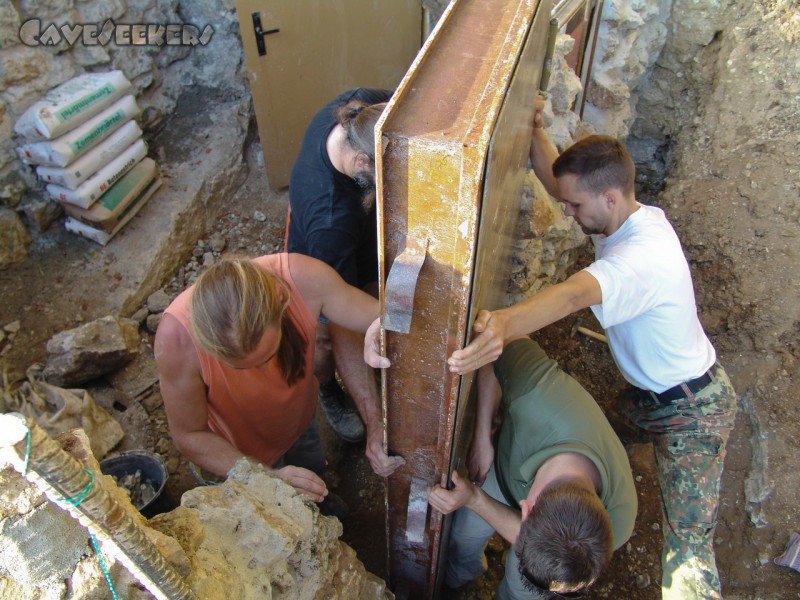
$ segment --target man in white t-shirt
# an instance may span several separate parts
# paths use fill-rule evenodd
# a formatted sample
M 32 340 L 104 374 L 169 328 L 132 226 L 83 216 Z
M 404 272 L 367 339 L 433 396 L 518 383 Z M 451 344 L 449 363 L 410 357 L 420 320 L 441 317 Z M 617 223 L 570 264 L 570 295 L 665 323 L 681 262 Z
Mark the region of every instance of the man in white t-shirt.
M 626 149 L 618 140 L 604 136 L 588 136 L 559 155 L 541 126 L 541 114 L 536 115 L 531 154 L 534 170 L 549 192 L 563 203 L 566 215 L 573 217 L 595 244 L 596 260 L 589 267 L 509 308 L 480 312 L 473 327 L 478 336 L 448 360 L 450 370 L 462 374 L 498 359 L 507 340 L 536 331 L 578 310 L 590 307 L 606 331 L 612 355 L 624 377 L 635 387 L 629 407 L 631 421 L 651 434 L 656 452 L 662 498 L 665 513 L 662 592 L 664 598 L 721 598 L 720 585 L 714 558 L 713 541 L 726 442 L 735 420 L 736 395 L 698 319 L 691 274 L 677 235 L 660 208 L 638 204 L 634 192 L 635 167 Z

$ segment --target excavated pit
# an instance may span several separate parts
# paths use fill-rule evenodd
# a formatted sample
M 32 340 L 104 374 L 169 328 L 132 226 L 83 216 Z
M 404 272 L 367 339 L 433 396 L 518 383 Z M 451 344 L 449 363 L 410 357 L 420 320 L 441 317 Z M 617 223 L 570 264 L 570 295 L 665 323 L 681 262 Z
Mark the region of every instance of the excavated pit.
M 635 135 L 672 125 L 657 147 L 669 170 L 664 174 L 665 190 L 656 196 L 658 186 L 644 188 L 639 201 L 661 205 L 676 226 L 692 268 L 701 318 L 740 395 L 739 413 L 729 446 L 716 539 L 718 564 L 725 598 L 795 598 L 800 592 L 800 575 L 772 564 L 798 525 L 794 494 L 800 480 L 792 461 L 798 447 L 798 335 L 799 331 L 797 239 L 800 227 L 797 155 L 800 145 L 796 67 L 800 58 L 796 10 L 774 2 L 748 3 L 733 1 L 710 50 L 699 55 L 696 74 L 681 76 L 692 102 L 670 106 L 652 104 L 655 93 L 643 94 Z M 0 274 L 0 326 L 9 326 L 0 344 L 8 382 L 20 378 L 31 364 L 45 359 L 44 343 L 55 333 L 109 314 L 134 314 L 153 290 L 162 286 L 171 295 L 190 282 L 215 238 L 225 240 L 221 254 L 257 255 L 281 249 L 287 194 L 269 190 L 256 144 L 246 134 L 253 126 L 239 104 L 221 93 L 204 109 L 186 97 L 158 135 L 172 141 L 152 146 L 168 174 L 163 192 L 105 249 L 66 233 L 58 223 L 34 241 L 26 261 Z M 619 551 L 592 597 L 660 598 L 661 517 L 651 447 L 620 431 L 631 443 L 631 461 L 641 499 L 634 537 Z M 353 547 L 369 571 L 386 578 L 383 486 L 364 459 L 362 446 L 342 444 L 327 430 L 325 436 L 331 462 L 330 484 L 350 505 L 342 539 Z M 614 420 L 614 401 L 624 386 L 605 346 L 572 330 L 575 323 L 598 329 L 589 311 L 584 311 L 536 334 L 545 349 L 593 394 Z M 95 384 L 95 394 L 113 408 L 128 434 L 126 445 L 160 452 L 170 467 L 165 510 L 196 483 L 169 440 L 161 403 L 151 395 L 127 404 L 112 393 L 128 384 L 112 379 Z M 455 596 L 461 599 L 490 598 L 500 576 L 503 544 L 494 539 L 488 549 L 490 572 Z M 144 356 L 134 369 L 152 384 L 151 335 L 142 329 Z M 654 77 L 675 83 L 677 49 L 656 65 Z M 592 259 L 587 247 L 580 252 L 574 270 Z M 700 80 L 696 89 L 685 81 Z

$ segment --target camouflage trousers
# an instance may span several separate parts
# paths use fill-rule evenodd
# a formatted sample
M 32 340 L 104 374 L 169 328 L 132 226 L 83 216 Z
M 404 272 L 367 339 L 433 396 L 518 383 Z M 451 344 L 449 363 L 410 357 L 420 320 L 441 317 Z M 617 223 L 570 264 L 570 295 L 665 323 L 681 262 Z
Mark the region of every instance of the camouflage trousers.
M 721 589 L 714 556 L 713 541 L 719 502 L 719 490 L 728 437 L 733 427 L 737 405 L 735 392 L 725 371 L 717 365 L 712 383 L 688 397 L 661 404 L 646 392 L 635 393 L 630 399 L 629 414 L 635 424 L 650 433 L 655 451 L 664 519 L 665 544 L 662 555 L 662 597 L 676 600 L 721 598 Z

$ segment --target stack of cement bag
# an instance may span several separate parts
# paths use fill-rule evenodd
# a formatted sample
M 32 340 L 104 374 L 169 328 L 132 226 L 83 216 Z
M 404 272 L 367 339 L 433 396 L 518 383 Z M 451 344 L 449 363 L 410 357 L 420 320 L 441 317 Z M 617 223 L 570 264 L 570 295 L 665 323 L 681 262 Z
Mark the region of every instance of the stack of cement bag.
M 26 111 L 15 124 L 15 131 L 26 139 L 17 150 L 22 161 L 35 166 L 38 177 L 43 181 L 50 196 L 61 203 L 68 216 L 65 223 L 67 229 L 104 245 L 134 216 L 161 184 L 158 167 L 154 161 L 146 157 L 147 149 L 141 130 L 134 119 L 139 113 L 131 84 L 120 70 L 103 73 L 85 73 L 53 89 Z

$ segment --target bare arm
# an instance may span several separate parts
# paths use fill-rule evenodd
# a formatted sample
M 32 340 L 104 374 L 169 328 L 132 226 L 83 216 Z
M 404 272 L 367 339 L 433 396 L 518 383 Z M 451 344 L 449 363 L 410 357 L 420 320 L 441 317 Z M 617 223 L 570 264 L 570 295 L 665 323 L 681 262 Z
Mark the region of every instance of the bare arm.
M 322 261 L 303 255 L 291 254 L 289 263 L 292 276 L 306 304 L 313 314 L 323 314 L 334 323 L 349 330 L 364 334 L 370 325 L 379 315 L 379 303 L 377 299 L 363 291 L 346 283 L 335 270 Z
M 558 152 L 545 131 L 542 112 L 544 100 L 540 96 L 537 100 L 534 117 L 534 124 L 530 154 L 531 162 L 535 175 L 542 183 L 550 195 L 558 199 L 560 195 L 557 182 L 552 172 L 552 165 L 558 157 Z
M 339 356 L 350 355 L 360 356 L 359 350 L 363 342 L 359 340 L 357 344 L 353 332 L 364 333 L 379 314 L 379 303 L 376 298 L 359 289 L 349 285 L 327 264 L 309 257 L 292 254 L 290 265 L 293 277 L 309 308 L 318 310 L 330 319 L 334 345 Z M 384 428 L 381 408 L 373 373 L 359 359 L 357 366 L 354 361 L 345 361 L 337 366 L 348 388 L 367 429 L 367 443 L 366 454 L 374 471 L 381 476 L 389 476 L 405 462 L 400 456 L 389 457 L 383 447 Z
M 211 430 L 208 425 L 207 390 L 201 378 L 199 360 L 188 332 L 175 318 L 167 313 L 160 323 L 154 343 L 154 352 L 159 373 L 160 385 L 171 435 L 177 448 L 188 460 L 213 473 L 224 476 L 244 454 L 222 437 Z M 324 482 L 313 472 L 297 467 L 284 467 L 274 473 L 284 479 L 300 493 L 305 493 L 318 502 L 328 493 Z
M 501 390 L 493 369 L 493 362 L 479 368 L 476 381 L 477 389 L 477 406 L 475 426 L 468 456 L 468 470 L 471 481 L 478 486 L 482 485 L 494 459 L 495 453 L 491 438 L 493 421 L 501 401 Z
M 495 311 L 480 311 L 472 329 L 478 334 L 469 345 L 462 349 L 454 352 L 448 360 L 450 371 L 461 374 L 467 373 L 497 359 L 500 355 L 506 341 L 532 333 L 579 310 L 602 302 L 602 295 L 600 286 L 596 279 L 586 271 L 580 271 L 561 283 L 552 286 L 513 306 Z
M 337 362 L 336 366 L 352 398 L 367 429 L 366 455 L 375 473 L 386 478 L 406 462 L 399 456 L 388 456 L 384 448 L 384 428 L 382 411 L 374 371 L 362 360 L 361 351 L 364 342 L 363 337 L 356 333 L 337 326 L 331 323 L 331 331 Z
M 512 544 L 516 541 L 521 525 L 521 513 L 493 499 L 482 490 L 460 476 L 455 470 L 452 475 L 454 486 L 453 490 L 446 490 L 437 484 L 429 489 L 428 493 L 429 503 L 437 510 L 443 514 L 447 514 L 465 506 L 487 521 L 505 540 Z

